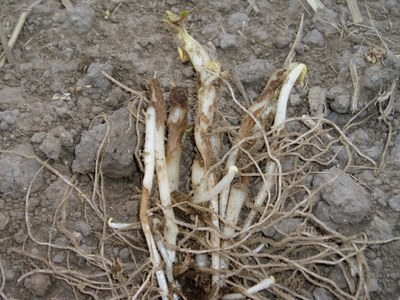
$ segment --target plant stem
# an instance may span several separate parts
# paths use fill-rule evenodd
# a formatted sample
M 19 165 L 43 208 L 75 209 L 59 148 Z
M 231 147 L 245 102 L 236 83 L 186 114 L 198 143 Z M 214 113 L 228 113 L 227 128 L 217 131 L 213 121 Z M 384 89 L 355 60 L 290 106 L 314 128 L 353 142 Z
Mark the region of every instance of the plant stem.
M 178 232 L 178 228 L 176 224 L 175 216 L 171 204 L 172 204 L 171 200 L 168 176 L 165 154 L 164 137 L 165 139 L 165 125 L 164 102 L 160 85 L 157 79 L 151 79 L 148 83 L 148 87 L 150 94 L 150 101 L 155 108 L 156 114 L 155 147 L 154 149 L 155 155 L 155 162 L 161 206 L 162 206 L 165 218 L 165 228 L 164 235 L 168 250 L 167 250 L 171 261 L 174 262 L 176 257 L 176 243 Z
M 155 137 L 156 119 L 154 107 L 150 106 L 147 110 L 146 117 L 146 132 L 144 150 L 144 163 L 145 169 L 140 207 L 140 219 L 150 254 L 150 258 L 153 265 L 163 300 L 168 300 L 168 286 L 163 269 L 162 268 L 161 258 L 157 250 L 156 246 L 149 222 L 148 207 L 149 195 L 151 191 L 154 173 L 155 161 L 155 155 L 154 151 L 155 143 Z
M 166 159 L 169 182 L 170 187 L 170 191 L 178 190 L 180 177 L 179 168 L 182 150 L 182 137 L 187 128 L 188 98 L 188 92 L 186 88 L 176 87 L 171 89 L 169 102 L 170 104 L 170 111 L 167 123 L 169 135 L 167 144 Z

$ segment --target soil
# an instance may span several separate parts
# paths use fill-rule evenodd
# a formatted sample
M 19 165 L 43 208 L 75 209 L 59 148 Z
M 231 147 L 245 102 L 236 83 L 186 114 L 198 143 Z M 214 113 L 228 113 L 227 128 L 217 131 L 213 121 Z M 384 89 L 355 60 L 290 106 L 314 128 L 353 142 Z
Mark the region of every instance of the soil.
M 71 1 L 72 7 L 66 8 L 59 0 L 45 0 L 32 7 L 12 51 L 16 64 L 6 63 L 0 70 L 0 136 L 2 153 L 0 159 L 0 227 L 1 297 L 5 299 L 110 299 L 147 279 L 140 266 L 148 255 L 141 231 L 134 228 L 124 243 L 105 229 L 98 212 L 91 208 L 90 199 L 102 210 L 119 222 L 137 222 L 142 173 L 135 149 L 143 141 L 143 127 L 128 111 L 142 111 L 147 104 L 139 101 L 140 95 L 133 95 L 104 77 L 102 70 L 138 93 L 146 90 L 146 81 L 155 76 L 160 80 L 163 91 L 167 93 L 172 85 L 177 84 L 190 88 L 191 112 L 189 122 L 192 127 L 197 85 L 194 68 L 181 62 L 176 50 L 177 41 L 162 22 L 167 9 L 178 13 L 189 9 L 189 30 L 208 51 L 221 62 L 222 68 L 239 77 L 251 101 L 259 94 L 272 71 L 282 66 L 296 36 L 302 13 L 304 13 L 304 37 L 296 49 L 295 61 L 306 64 L 308 71 L 307 85 L 303 87 L 297 86 L 290 96 L 289 117 L 308 115 L 327 118 L 340 128 L 346 127 L 347 139 L 376 164 L 360 159 L 356 161 L 359 168 L 350 168 L 320 194 L 313 214 L 332 228 L 346 235 L 365 233 L 370 240 L 381 241 L 367 246 L 364 253 L 371 271 L 371 278 L 368 288 L 371 299 L 400 299 L 400 240 L 386 241 L 400 236 L 400 93 L 399 88 L 400 60 L 400 2 L 395 0 L 359 1 L 363 22 L 355 25 L 345 1 L 324 0 L 325 9 L 315 13 L 304 3 L 297 0 L 275 1 L 260 0 L 180 1 L 113 0 Z M 4 0 L 0 2 L 1 22 L 6 35 L 10 36 L 19 16 L 31 1 Z M 343 167 L 343 149 L 330 165 L 325 166 L 309 178 L 310 185 L 317 186 L 326 182 Z M 241 110 L 234 105 L 225 92 L 220 100 L 219 111 L 237 126 Z M 352 107 L 354 89 L 349 67 L 353 63 L 359 76 L 360 90 L 356 107 Z M 309 296 L 315 299 L 335 299 L 325 289 L 311 286 Z M 97 174 L 96 157 L 107 131 L 109 138 L 103 153 L 102 172 Z M 99 195 L 91 196 L 95 174 L 105 177 Z M 190 137 L 185 141 L 184 161 L 189 163 L 194 155 Z M 286 233 L 297 226 L 296 219 L 288 220 L 276 226 Z M 101 277 L 101 264 L 111 265 L 115 273 Z M 328 277 L 339 285 L 343 276 L 333 271 Z M 92 274 L 96 280 L 77 280 L 79 273 Z M 114 290 L 103 288 L 110 281 L 119 283 Z M 82 193 L 72 192 L 66 181 L 72 182 Z M 190 178 L 181 181 L 182 191 L 186 192 Z M 265 232 L 265 236 L 276 237 L 277 232 Z M 196 299 L 192 283 L 191 298 Z M 32 153 L 43 161 L 33 159 Z

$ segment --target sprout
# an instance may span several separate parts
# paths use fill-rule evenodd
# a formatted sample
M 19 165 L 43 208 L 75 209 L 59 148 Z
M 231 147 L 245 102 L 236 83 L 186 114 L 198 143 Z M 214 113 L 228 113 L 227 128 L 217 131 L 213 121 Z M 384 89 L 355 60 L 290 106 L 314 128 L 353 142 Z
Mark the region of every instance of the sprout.
M 286 115 L 287 105 L 290 93 L 296 81 L 299 80 L 302 85 L 307 72 L 307 67 L 303 64 L 292 64 L 290 67 L 291 70 L 284 83 L 281 90 L 278 101 L 277 108 L 274 125 L 274 128 L 278 128 L 284 123 L 286 119 Z
M 182 45 L 178 50 L 180 56 L 183 61 L 187 61 L 189 58 L 197 72 L 200 74 L 200 79 L 203 84 L 210 84 L 211 82 L 219 77 L 221 71 L 220 69 L 220 65 L 217 61 L 209 59 L 210 58 L 204 49 L 187 31 L 184 25 L 185 20 L 188 12 L 184 12 L 179 16 L 170 11 L 167 11 L 167 17 L 166 21 L 168 25 L 172 28 L 177 31 L 177 35 L 182 44 Z

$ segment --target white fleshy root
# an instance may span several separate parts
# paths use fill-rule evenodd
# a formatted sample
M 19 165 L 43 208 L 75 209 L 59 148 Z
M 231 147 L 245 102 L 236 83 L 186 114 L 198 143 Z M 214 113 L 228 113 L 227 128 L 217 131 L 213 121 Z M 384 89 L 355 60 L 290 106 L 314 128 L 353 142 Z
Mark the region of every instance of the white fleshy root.
M 167 166 L 167 170 L 168 174 L 170 191 L 173 191 L 178 190 L 179 184 L 179 176 L 180 172 L 179 169 L 179 165 L 181 157 L 182 149 L 180 148 L 178 149 L 177 149 L 170 155 Z
M 170 284 L 174 284 L 173 269 L 173 262 L 170 257 L 169 251 L 168 250 L 165 246 L 161 233 L 157 230 L 155 228 L 155 234 L 154 234 L 157 247 L 165 263 L 166 267 L 166 272 L 167 278 L 170 283 Z M 154 229 L 157 225 L 155 224 L 156 222 L 153 223 L 153 227 Z
M 241 211 L 247 195 L 246 188 L 242 187 L 235 187 L 230 190 L 230 195 L 226 215 L 225 219 L 226 223 L 223 232 L 227 239 L 233 238 L 235 232 L 235 228 L 237 224 Z M 222 258 L 221 261 L 221 269 L 229 269 L 229 263 L 226 259 Z M 224 246 L 228 246 L 232 243 L 230 240 L 226 240 L 222 242 Z

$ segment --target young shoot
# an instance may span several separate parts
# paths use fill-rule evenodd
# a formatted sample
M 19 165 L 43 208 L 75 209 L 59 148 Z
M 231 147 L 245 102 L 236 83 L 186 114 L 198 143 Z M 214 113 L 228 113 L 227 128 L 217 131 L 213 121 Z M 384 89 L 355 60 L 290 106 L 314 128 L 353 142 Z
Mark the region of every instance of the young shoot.
M 275 119 L 273 127 L 278 129 L 284 123 L 286 119 L 286 113 L 288 100 L 292 89 L 295 83 L 299 80 L 302 85 L 307 72 L 307 69 L 305 65 L 300 63 L 301 64 L 292 64 L 290 67 L 290 71 L 283 85 L 278 99 L 277 108 Z
M 220 65 L 216 60 L 211 60 L 209 56 L 205 50 L 187 31 L 184 24 L 187 16 L 187 12 L 184 12 L 179 16 L 168 10 L 166 14 L 167 16 L 166 21 L 168 25 L 176 31 L 178 39 L 181 41 L 182 45 L 178 50 L 180 57 L 183 61 L 187 61 L 189 58 L 200 77 L 200 81 L 204 84 L 209 84 L 220 76 Z

